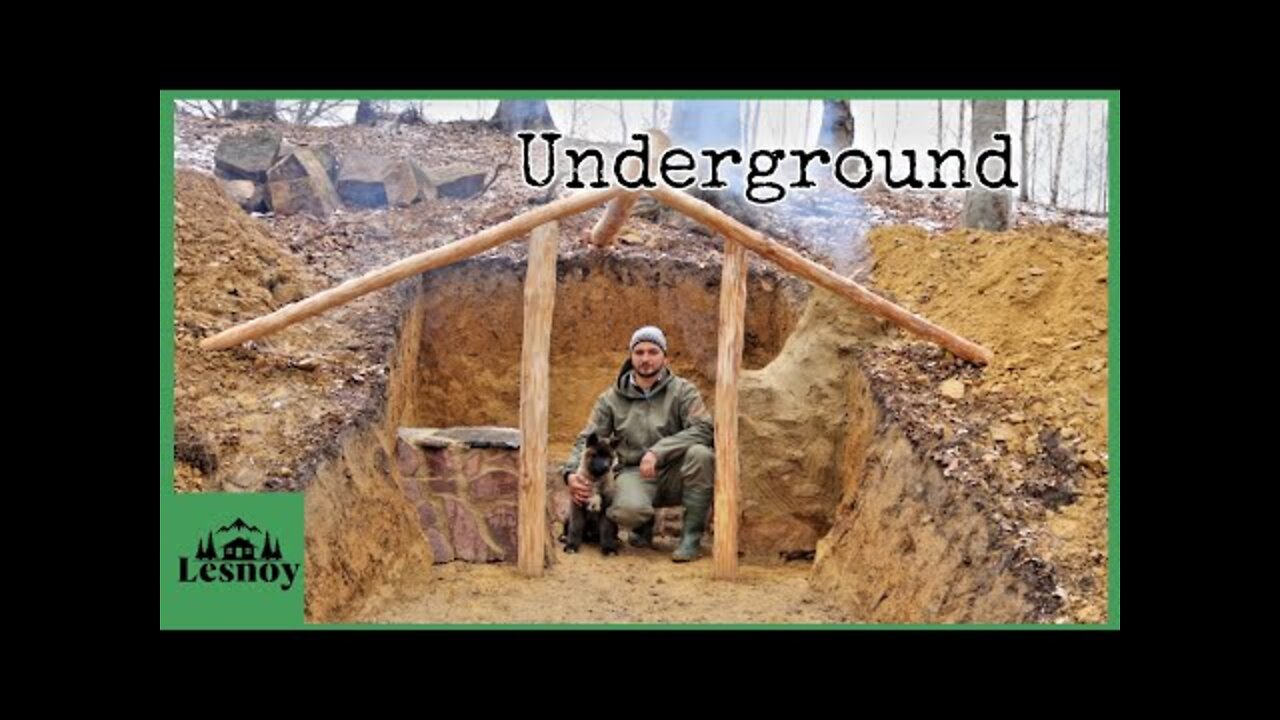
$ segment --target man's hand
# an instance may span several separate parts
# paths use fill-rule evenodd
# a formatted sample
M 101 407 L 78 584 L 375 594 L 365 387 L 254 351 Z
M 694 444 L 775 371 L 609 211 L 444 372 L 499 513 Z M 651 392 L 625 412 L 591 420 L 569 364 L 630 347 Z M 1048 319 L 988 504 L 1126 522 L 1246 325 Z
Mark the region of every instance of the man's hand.
M 575 472 L 568 475 L 568 484 L 573 502 L 578 505 L 585 505 L 590 499 L 592 495 L 592 490 L 591 485 L 587 478 Z
M 640 473 L 643 478 L 648 479 L 652 479 L 656 478 L 657 456 L 652 451 L 648 451 L 642 458 L 640 465 Z

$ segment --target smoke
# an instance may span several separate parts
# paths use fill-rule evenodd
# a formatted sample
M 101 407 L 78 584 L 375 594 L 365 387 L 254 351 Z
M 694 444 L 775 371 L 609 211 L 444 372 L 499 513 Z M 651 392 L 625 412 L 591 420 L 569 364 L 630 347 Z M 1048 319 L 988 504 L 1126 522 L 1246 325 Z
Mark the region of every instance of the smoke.
M 693 193 L 743 222 L 771 235 L 783 237 L 827 259 L 835 271 L 843 275 L 853 274 L 866 255 L 866 236 L 871 224 L 867 206 L 859 196 L 832 182 L 828 172 L 815 168 L 808 178 L 818 186 L 804 189 L 787 188 L 786 196 L 780 201 L 767 205 L 757 205 L 746 200 L 749 150 L 745 143 L 741 101 L 731 100 L 687 101 L 681 100 L 674 103 L 670 136 L 675 146 L 683 147 L 696 154 L 706 148 L 736 148 L 743 155 L 743 164 L 738 166 L 723 165 L 721 176 L 730 186 L 719 190 Z

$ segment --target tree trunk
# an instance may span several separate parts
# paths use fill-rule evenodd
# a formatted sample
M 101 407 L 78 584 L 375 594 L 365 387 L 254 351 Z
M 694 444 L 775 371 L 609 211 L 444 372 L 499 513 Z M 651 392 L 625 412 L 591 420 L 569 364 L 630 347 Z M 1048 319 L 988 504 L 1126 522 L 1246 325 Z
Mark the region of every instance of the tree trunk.
M 963 215 L 963 227 L 999 231 L 1008 230 L 1011 218 L 1011 199 L 1008 190 L 994 190 L 981 186 L 977 178 L 978 157 L 981 152 L 997 145 L 991 135 L 1005 129 L 1006 115 L 1006 102 L 1002 100 L 976 100 L 973 107 L 971 136 L 972 146 L 970 157 L 974 186 L 966 191 Z
M 1107 210 L 1107 204 L 1109 181 L 1109 139 L 1108 108 L 1104 104 L 1103 108 L 1101 125 L 1102 131 L 1098 163 L 1099 173 L 1098 206 L 1104 214 Z
M 495 113 L 489 121 L 491 125 L 506 132 L 513 132 L 517 130 L 527 130 L 556 129 L 545 100 L 501 100 Z
M 1040 113 L 1039 102 L 1038 100 L 1033 103 L 1033 118 L 1034 124 L 1032 128 L 1032 152 L 1031 185 L 1030 194 L 1033 202 L 1036 196 L 1035 192 L 1038 172 L 1038 160 L 1039 156 L 1038 145 L 1038 140 L 1041 132 L 1039 115 Z
M 374 109 L 372 101 L 368 100 L 359 100 L 355 118 L 355 124 L 360 125 L 372 126 L 375 125 L 378 117 L 376 110 Z
M 895 101 L 894 106 L 894 121 L 893 130 L 891 138 L 891 151 L 896 149 L 896 140 L 899 128 L 900 112 L 900 101 Z
M 1086 122 L 1084 168 L 1083 199 L 1081 204 L 1083 209 L 1088 210 L 1089 206 L 1090 175 L 1092 162 L 1092 158 L 1091 154 L 1092 148 L 1092 103 L 1086 103 Z
M 1051 185 L 1051 207 L 1057 207 L 1059 198 L 1066 130 L 1068 106 L 1069 101 L 1063 99 L 1061 107 L 1058 143 L 1056 151 L 1056 159 L 1054 165 L 1054 172 Z
M 758 146 L 759 118 L 762 101 L 756 100 L 751 127 L 751 150 L 754 150 Z
M 943 147 L 943 105 L 941 100 L 939 100 L 937 105 L 936 146 L 939 151 L 941 151 Z
M 1029 199 L 1028 152 L 1029 104 L 1029 100 L 1022 100 L 1021 132 L 1021 146 L 1020 191 L 1019 200 L 1026 203 Z
M 834 154 L 843 150 L 853 145 L 854 139 L 855 122 L 848 101 L 842 100 L 823 100 L 823 112 L 819 135 L 819 146 Z

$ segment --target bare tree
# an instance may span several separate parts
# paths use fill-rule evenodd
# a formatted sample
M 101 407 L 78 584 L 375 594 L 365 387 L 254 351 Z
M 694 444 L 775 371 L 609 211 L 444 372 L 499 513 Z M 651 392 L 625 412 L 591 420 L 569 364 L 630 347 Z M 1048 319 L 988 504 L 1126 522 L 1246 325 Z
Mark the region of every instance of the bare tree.
M 297 125 L 310 125 L 318 120 L 326 117 L 333 111 L 345 103 L 341 100 L 301 100 L 289 107 L 292 115 L 292 122 Z
M 1033 103 L 1032 120 L 1033 124 L 1032 129 L 1032 148 L 1030 184 L 1030 195 L 1033 202 L 1036 196 L 1036 185 L 1038 172 L 1040 123 L 1039 120 L 1039 99 Z
M 659 101 L 655 98 L 652 103 L 652 115 L 650 127 L 656 129 L 661 127 L 659 121 Z
M 1051 185 L 1051 196 L 1050 203 L 1051 207 L 1057 207 L 1060 191 L 1067 120 L 1068 105 L 1069 101 L 1064 99 L 1061 105 L 1058 141 Z
M 1104 158 L 1108 172 L 1106 174 L 1107 182 L 1102 186 L 1107 190 L 1103 194 L 1102 212 L 1109 212 L 1109 178 L 1110 174 L 1109 151 L 1109 145 L 1110 137 L 1108 132 L 1106 138 Z M 1107 125 L 1109 117 L 1109 108 L 1104 108 L 1104 125 Z
M 941 99 L 937 103 L 936 146 L 940 152 L 943 146 L 943 105 Z
M 187 114 L 196 115 L 207 118 L 221 118 L 228 117 L 235 111 L 235 103 L 231 100 L 222 100 L 218 101 L 212 100 L 177 100 L 176 105 L 178 110 Z
M 1092 149 L 1092 102 L 1086 102 L 1086 126 L 1085 141 L 1084 164 L 1083 199 L 1082 203 L 1083 209 L 1088 210 L 1089 206 L 1090 174 L 1092 162 L 1091 147 Z
M 573 100 L 571 103 L 571 126 L 569 130 L 569 137 L 576 137 L 576 133 L 579 113 L 579 104 L 578 100 Z
M 618 104 L 618 113 L 621 123 L 622 137 L 622 141 L 625 145 L 628 139 L 628 129 L 625 114 L 625 107 L 623 101 L 620 100 Z
M 891 143 L 891 150 L 896 150 L 896 141 L 899 127 L 900 113 L 900 101 L 894 101 L 894 122 Z
M 1028 133 L 1030 118 L 1030 101 L 1023 99 L 1021 107 L 1022 112 L 1021 119 L 1021 166 L 1020 170 L 1021 184 L 1019 197 L 1020 201 L 1025 202 L 1029 201 L 1029 187 L 1030 181 L 1028 173 L 1028 155 L 1029 151 L 1028 138 Z
M 964 198 L 963 227 L 1000 231 L 1008 229 L 1011 218 L 1011 199 L 1008 190 L 995 190 L 976 184 L 967 190 Z M 1006 102 L 1002 100 L 975 100 L 972 115 L 972 148 L 970 156 L 975 163 L 981 152 L 996 145 L 993 135 L 1004 130 L 1006 121 Z
M 804 136 L 802 140 L 802 144 L 806 144 L 808 141 L 808 137 L 811 127 L 811 119 L 813 103 L 812 101 L 806 101 L 805 123 Z
M 753 151 L 758 146 L 759 118 L 762 101 L 756 100 L 751 127 L 751 138 L 750 146 Z
M 317 119 L 324 119 L 336 125 L 345 122 L 345 119 L 340 111 L 349 108 L 354 104 L 353 101 L 338 101 L 331 107 L 317 115 Z
M 958 143 L 960 147 L 964 147 L 964 132 L 966 125 L 966 105 L 968 101 L 962 99 L 959 102 L 959 127 L 958 132 L 959 136 Z
M 218 117 L 220 113 L 217 104 L 210 101 L 195 101 L 177 100 L 176 107 L 179 113 L 191 115 L 198 115 L 205 118 Z
M 1100 181 L 1098 185 L 1098 200 L 1096 205 L 1103 212 L 1107 212 L 1106 201 L 1108 196 L 1109 178 L 1109 161 L 1108 154 L 1109 140 L 1108 107 L 1104 104 L 1102 110 L 1102 116 L 1101 125 L 1102 129 L 1100 147 L 1098 154 L 1098 164 Z
M 545 100 L 501 100 L 494 114 L 489 120 L 489 124 L 506 132 L 518 130 L 545 129 L 554 129 L 555 125 Z
M 877 133 L 876 110 L 876 102 L 871 100 L 871 118 L 872 140 L 872 145 L 874 148 L 878 148 Z

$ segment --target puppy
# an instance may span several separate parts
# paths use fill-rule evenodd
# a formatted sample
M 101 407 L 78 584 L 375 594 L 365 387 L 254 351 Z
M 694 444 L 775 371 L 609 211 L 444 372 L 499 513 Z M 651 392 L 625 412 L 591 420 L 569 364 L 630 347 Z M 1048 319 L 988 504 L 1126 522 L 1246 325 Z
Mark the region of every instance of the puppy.
M 584 448 L 578 474 L 590 481 L 592 488 L 592 495 L 585 505 L 571 504 L 564 552 L 573 553 L 578 552 L 588 528 L 597 529 L 602 553 L 606 555 L 613 555 L 618 553 L 618 527 L 606 514 L 608 499 L 613 497 L 615 480 L 613 470 L 616 458 L 615 451 L 619 438 L 601 438 L 595 433 L 591 433 Z

